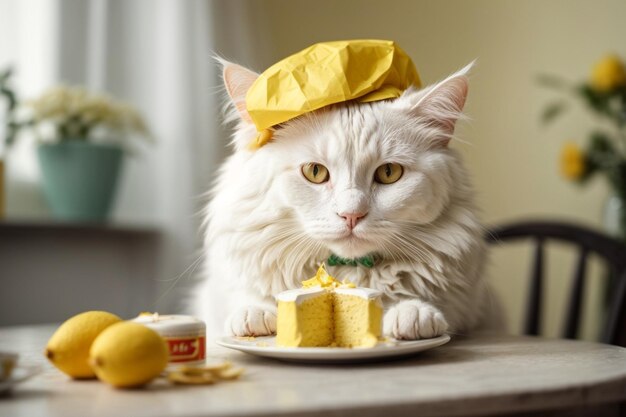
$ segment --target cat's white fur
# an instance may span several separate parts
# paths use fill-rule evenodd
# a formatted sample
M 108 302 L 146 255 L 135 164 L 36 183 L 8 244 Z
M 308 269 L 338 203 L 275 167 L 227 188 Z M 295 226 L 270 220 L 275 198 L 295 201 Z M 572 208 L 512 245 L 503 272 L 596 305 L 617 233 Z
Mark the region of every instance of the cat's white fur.
M 209 334 L 260 335 L 274 333 L 276 325 L 275 295 L 282 291 L 299 287 L 331 253 L 351 259 L 375 252 L 380 259 L 372 269 L 348 266 L 328 268 L 339 279 L 347 278 L 360 286 L 378 289 L 383 292 L 385 305 L 384 330 L 386 334 L 402 339 L 415 339 L 435 336 L 447 332 L 464 333 L 480 324 L 487 316 L 491 304 L 484 279 L 485 247 L 470 182 L 457 152 L 448 146 L 466 99 L 470 65 L 439 83 L 422 89 L 409 88 L 398 99 L 367 103 L 343 103 L 306 114 L 282 125 L 275 133 L 272 142 L 253 152 L 246 147 L 257 133 L 245 110 L 245 94 L 257 75 L 240 66 L 223 61 L 225 85 L 231 99 L 230 118 L 239 120 L 233 138 L 234 152 L 222 166 L 206 211 L 205 278 L 195 293 L 194 310 L 207 322 Z M 375 169 L 388 161 L 404 166 L 404 175 L 395 184 L 383 185 L 373 181 Z M 322 163 L 330 171 L 330 181 L 317 185 L 307 181 L 301 173 L 301 165 L 310 162 Z M 368 213 L 352 230 L 338 213 Z

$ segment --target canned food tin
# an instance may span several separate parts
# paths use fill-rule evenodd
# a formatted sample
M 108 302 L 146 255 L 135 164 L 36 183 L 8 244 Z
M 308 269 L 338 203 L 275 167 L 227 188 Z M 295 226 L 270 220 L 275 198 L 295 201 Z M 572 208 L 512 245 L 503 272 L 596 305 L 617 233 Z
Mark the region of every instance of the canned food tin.
M 142 324 L 156 331 L 166 340 L 168 347 L 170 356 L 169 363 L 186 364 L 194 364 L 203 363 L 205 359 L 206 327 L 204 322 L 192 316 L 182 315 L 160 315 L 157 313 L 142 313 L 132 321 Z

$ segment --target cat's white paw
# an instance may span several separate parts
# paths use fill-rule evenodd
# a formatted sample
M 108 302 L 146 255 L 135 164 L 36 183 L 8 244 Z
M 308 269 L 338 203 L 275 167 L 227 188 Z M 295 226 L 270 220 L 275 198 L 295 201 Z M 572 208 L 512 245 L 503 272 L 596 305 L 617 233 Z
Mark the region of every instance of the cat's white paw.
M 226 332 L 235 336 L 262 336 L 271 335 L 276 333 L 276 315 L 275 311 L 269 311 L 260 307 L 254 306 L 249 306 L 237 310 L 226 320 Z
M 448 329 L 448 325 L 441 311 L 435 307 L 425 302 L 418 300 L 410 300 L 401 302 L 390 308 L 384 316 L 383 325 L 384 334 L 397 339 L 410 340 L 416 340 L 436 337 L 442 335 Z

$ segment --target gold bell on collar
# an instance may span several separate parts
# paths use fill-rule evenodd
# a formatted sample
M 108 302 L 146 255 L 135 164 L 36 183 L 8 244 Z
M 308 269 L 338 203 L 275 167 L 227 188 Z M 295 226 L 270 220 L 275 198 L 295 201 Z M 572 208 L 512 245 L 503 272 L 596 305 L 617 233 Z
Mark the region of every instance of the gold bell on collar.
M 415 66 L 408 55 L 392 41 L 384 40 L 350 40 L 318 43 L 286 58 L 273 65 L 261 74 L 248 90 L 246 97 L 246 108 L 259 133 L 250 146 L 252 150 L 261 147 L 271 139 L 272 127 L 304 114 L 332 104 L 354 100 L 361 102 L 369 102 L 399 97 L 410 85 L 421 87 L 421 82 Z

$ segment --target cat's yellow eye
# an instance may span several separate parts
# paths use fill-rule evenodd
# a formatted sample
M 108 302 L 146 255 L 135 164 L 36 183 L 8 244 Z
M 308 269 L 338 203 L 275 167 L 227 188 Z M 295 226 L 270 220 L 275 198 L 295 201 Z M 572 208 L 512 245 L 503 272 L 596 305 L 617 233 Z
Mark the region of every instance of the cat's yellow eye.
M 329 174 L 328 169 L 324 166 L 320 164 L 316 163 L 307 163 L 302 166 L 302 173 L 305 178 L 309 181 L 315 184 L 320 184 L 329 181 Z
M 383 184 L 390 184 L 394 183 L 400 179 L 403 173 L 403 169 L 401 165 L 394 163 L 387 163 L 378 167 L 375 172 L 374 178 L 376 182 Z

